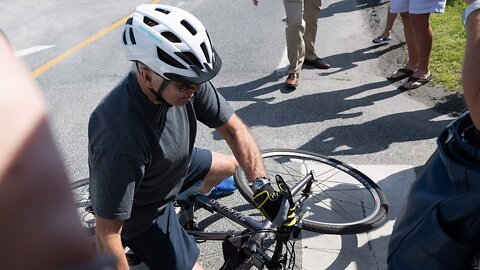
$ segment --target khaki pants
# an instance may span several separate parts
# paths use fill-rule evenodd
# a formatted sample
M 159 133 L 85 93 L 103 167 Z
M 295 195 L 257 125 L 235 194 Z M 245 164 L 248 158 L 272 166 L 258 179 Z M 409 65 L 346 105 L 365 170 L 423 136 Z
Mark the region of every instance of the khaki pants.
M 309 60 L 313 60 L 317 58 L 314 49 L 317 30 L 317 22 L 321 4 L 321 0 L 283 0 L 287 18 L 286 34 L 287 46 L 287 53 L 290 65 L 288 73 L 298 73 L 302 67 L 305 59 Z

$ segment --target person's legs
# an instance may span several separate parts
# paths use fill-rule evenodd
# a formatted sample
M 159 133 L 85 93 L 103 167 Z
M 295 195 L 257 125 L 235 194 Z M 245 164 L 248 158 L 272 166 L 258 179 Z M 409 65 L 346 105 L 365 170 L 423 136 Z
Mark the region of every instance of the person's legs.
M 417 70 L 414 75 L 414 77 L 426 77 L 430 74 L 429 65 L 430 56 L 432 47 L 433 37 L 433 32 L 431 27 L 429 23 L 429 18 L 430 14 L 410 14 L 410 21 L 413 34 L 418 55 L 418 65 Z
M 193 237 L 186 233 L 180 224 L 175 212 L 173 204 L 169 203 L 161 215 L 156 220 L 154 224 L 146 231 L 132 239 L 122 239 L 123 243 L 129 247 L 134 253 L 138 257 L 151 269 L 201 269 L 197 262 L 200 251 Z
M 387 15 L 385 28 L 383 34 L 382 32 L 382 36 L 387 37 L 391 36 L 391 32 L 393 27 L 393 25 L 397 16 L 397 13 L 392 13 L 389 11 L 387 11 Z
M 195 267 L 191 270 L 203 270 L 204 268 L 197 262 L 194 266 Z
M 303 0 L 284 0 L 284 5 L 286 13 L 287 19 L 287 24 L 285 32 L 286 33 L 287 49 L 287 54 L 289 61 L 290 65 L 288 71 L 289 74 L 294 73 L 298 73 L 302 67 L 304 61 L 305 53 L 304 32 L 305 34 L 305 22 L 303 19 Z
M 418 63 L 416 72 L 411 76 L 410 80 L 407 80 L 401 87 L 402 89 L 407 90 L 414 89 L 428 82 L 431 78 L 430 74 L 429 65 L 433 39 L 433 32 L 429 22 L 430 13 L 443 13 L 446 2 L 445 0 L 412 0 L 409 7 L 410 19 L 410 23 L 414 40 L 414 44 L 417 51 Z M 410 51 L 410 44 L 409 49 Z
M 318 17 L 320 12 L 321 0 L 304 0 L 304 9 L 303 18 L 305 22 L 306 27 L 305 28 L 304 40 L 305 46 L 305 59 L 310 60 L 314 60 L 318 58 L 315 52 L 315 44 L 317 31 L 317 27 Z
M 390 41 L 391 39 L 391 33 L 393 26 L 394 23 L 397 16 L 397 13 L 392 13 L 391 14 L 390 9 L 388 9 L 387 12 L 386 22 L 385 27 L 382 33 L 374 39 L 373 38 L 372 42 L 377 43 L 386 43 Z
M 418 64 L 416 72 L 411 76 L 409 80 L 405 81 L 400 87 L 401 90 L 409 90 L 414 89 L 428 82 L 430 79 L 429 60 L 432 47 L 433 36 L 433 32 L 429 24 L 429 14 L 410 14 L 411 29 L 412 29 L 414 40 L 414 44 L 417 51 L 418 60 Z
M 176 200 L 189 200 L 191 196 L 199 192 L 207 195 L 211 190 L 219 184 L 225 179 L 229 179 L 234 173 L 238 166 L 238 163 L 234 156 L 209 151 L 209 150 L 198 148 L 194 148 L 191 161 L 182 187 L 180 192 L 177 196 Z
M 404 27 L 404 33 L 406 45 L 407 45 L 408 57 L 407 63 L 405 67 L 406 68 L 410 70 L 415 70 L 417 69 L 419 60 L 418 59 L 418 52 L 417 48 L 415 44 L 415 40 L 412 27 L 410 23 L 410 16 L 412 15 L 407 12 L 405 13 L 401 13 L 402 23 L 403 21 Z
M 234 156 L 220 153 L 216 152 L 212 152 L 212 161 L 210 169 L 205 177 L 204 181 L 201 186 L 199 191 L 204 194 L 206 194 L 212 190 L 216 186 L 222 182 L 225 179 L 233 175 L 235 171 L 239 165 L 237 161 Z
M 410 23 L 410 15 L 408 12 L 399 13 L 401 18 L 404 26 L 404 31 L 405 41 L 407 46 L 408 56 L 407 64 L 402 68 L 396 71 L 387 78 L 390 80 L 398 80 L 403 79 L 412 75 L 416 71 L 418 64 L 418 53 L 413 33 L 412 27 Z M 405 70 L 409 71 L 408 76 L 406 76 Z

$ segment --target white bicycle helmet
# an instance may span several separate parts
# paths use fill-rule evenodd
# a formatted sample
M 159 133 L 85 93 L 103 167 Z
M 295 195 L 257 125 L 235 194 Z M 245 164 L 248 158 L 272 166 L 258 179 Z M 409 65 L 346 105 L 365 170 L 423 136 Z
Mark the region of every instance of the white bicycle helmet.
M 126 21 L 123 37 L 123 42 L 125 54 L 128 60 L 141 62 L 160 75 L 169 80 L 186 83 L 200 84 L 209 80 L 217 75 L 222 65 L 221 59 L 215 51 L 205 28 L 201 22 L 191 14 L 181 9 L 172 6 L 153 4 L 144 4 L 137 7 L 131 18 Z

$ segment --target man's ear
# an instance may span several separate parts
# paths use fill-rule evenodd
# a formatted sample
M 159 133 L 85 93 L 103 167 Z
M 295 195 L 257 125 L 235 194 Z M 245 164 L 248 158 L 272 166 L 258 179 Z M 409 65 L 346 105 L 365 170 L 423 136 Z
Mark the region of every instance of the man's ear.
M 143 80 L 144 84 L 149 88 L 153 88 L 154 80 L 153 82 L 153 77 L 150 72 L 146 69 L 145 68 L 141 68 L 140 71 L 140 75 Z

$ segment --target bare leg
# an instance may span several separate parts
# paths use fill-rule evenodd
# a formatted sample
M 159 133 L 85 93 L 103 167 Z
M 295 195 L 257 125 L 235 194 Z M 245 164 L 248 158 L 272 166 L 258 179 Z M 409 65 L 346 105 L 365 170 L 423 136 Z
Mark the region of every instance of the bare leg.
M 374 43 L 378 43 L 377 44 L 381 43 L 385 43 L 390 41 L 391 39 L 391 33 L 393 25 L 397 16 L 397 14 L 395 13 L 390 13 L 389 9 L 388 11 L 387 9 L 387 14 L 385 27 L 382 33 L 371 41 Z
M 404 27 L 404 34 L 407 47 L 408 54 L 408 58 L 407 63 L 403 68 L 409 70 L 416 71 L 418 64 L 418 54 L 417 49 L 414 38 L 412 27 L 410 23 L 410 15 L 407 11 L 407 13 L 402 13 L 400 14 Z M 388 77 L 391 78 L 406 78 L 401 76 L 405 74 L 397 70 L 393 74 Z
M 414 44 L 418 54 L 418 64 L 416 72 L 412 76 L 412 78 L 420 78 L 420 80 L 407 80 L 404 84 L 403 82 L 402 88 L 407 89 L 413 89 L 418 87 L 424 84 L 429 81 L 430 77 L 429 62 L 432 45 L 433 37 L 433 32 L 429 24 L 429 14 L 410 14 L 411 29 L 413 30 Z
M 397 14 L 395 13 L 390 13 L 389 9 L 387 12 L 387 16 L 386 23 L 383 33 L 379 36 L 385 37 L 389 37 L 391 36 L 391 32 L 393 27 L 393 25 L 397 16 Z
M 433 32 L 431 27 L 429 23 L 429 14 L 411 14 L 410 17 L 411 26 L 413 31 L 415 43 L 417 49 L 418 55 L 418 67 L 416 73 L 413 75 L 416 77 L 426 77 L 430 74 L 429 65 L 430 56 L 432 47 L 433 37 Z
M 204 270 L 204 269 L 197 261 L 192 270 Z
M 402 13 L 400 14 L 404 25 L 404 34 L 408 52 L 408 60 L 406 65 L 405 68 L 412 70 L 416 70 L 418 65 L 418 53 L 416 45 L 415 46 L 415 41 L 412 27 L 410 23 L 410 15 L 407 11 L 407 13 Z
M 237 161 L 234 156 L 220 153 L 216 152 L 212 152 L 212 164 L 210 169 L 206 177 L 199 190 L 199 192 L 205 194 L 211 191 L 211 189 L 217 185 L 223 180 L 228 177 L 234 174 L 235 170 L 237 169 L 239 165 Z

